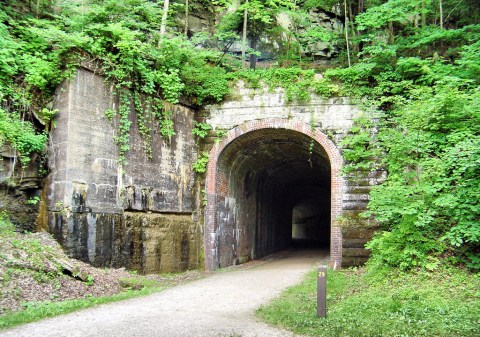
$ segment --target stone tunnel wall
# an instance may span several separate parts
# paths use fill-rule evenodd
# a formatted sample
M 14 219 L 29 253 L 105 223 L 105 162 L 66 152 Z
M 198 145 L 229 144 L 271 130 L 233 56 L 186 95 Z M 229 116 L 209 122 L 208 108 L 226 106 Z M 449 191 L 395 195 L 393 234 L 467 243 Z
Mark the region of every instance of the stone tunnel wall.
M 311 129 L 305 133 L 315 130 L 327 136 L 341 154 L 341 142 L 353 124 L 353 121 L 359 110 L 345 98 L 324 99 L 314 95 L 308 103 L 286 102 L 286 94 L 280 89 L 273 91 L 247 89 L 241 82 L 234 90 L 236 98 L 219 105 L 214 105 L 206 107 L 205 121 L 218 131 L 229 132 L 226 137 L 232 137 L 231 141 L 251 131 L 247 125 L 264 124 L 265 129 L 272 125 L 281 129 L 282 120 L 296 122 Z M 218 187 L 211 187 L 217 183 L 207 181 L 207 199 L 210 208 L 207 204 L 205 229 L 206 233 L 206 259 L 207 267 L 214 268 L 246 260 L 252 257 L 247 254 L 253 243 L 245 244 L 245 240 L 241 240 L 242 236 L 252 237 L 253 227 L 238 228 L 238 223 L 247 222 L 245 208 L 253 211 L 246 213 L 259 212 L 260 205 L 251 206 L 253 201 L 246 199 L 234 186 L 245 186 L 244 182 L 238 178 L 238 172 L 230 172 L 221 167 L 230 167 L 237 158 L 233 157 L 232 163 L 222 164 L 222 155 L 219 146 L 215 144 L 210 154 L 212 178 L 218 181 Z M 383 178 L 382 173 L 353 172 L 342 179 L 339 195 L 339 210 L 332 210 L 332 214 L 337 213 L 332 224 L 331 243 L 331 254 L 341 254 L 336 261 L 344 266 L 357 265 L 365 262 L 369 253 L 363 246 L 371 237 L 376 229 L 375 225 L 367 220 L 358 217 L 359 213 L 365 209 L 368 202 L 370 188 Z M 236 146 L 244 147 L 245 141 Z M 252 164 L 251 171 L 255 171 L 255 164 Z M 230 135 L 234 129 L 237 134 Z M 223 241 L 231 243 L 224 246 Z M 282 214 L 280 218 L 289 217 Z M 265 151 L 265 156 L 271 155 Z M 236 180 L 235 184 L 230 183 Z
M 191 131 L 196 117 L 228 135 L 222 139 L 215 139 L 214 131 L 199 150 L 208 150 L 219 146 L 218 140 L 226 144 L 247 131 L 249 125 L 274 129 L 281 124 L 303 136 L 288 135 L 289 142 L 308 143 L 308 139 L 316 139 L 317 145 L 333 144 L 331 149 L 316 149 L 319 160 L 324 156 L 321 151 L 338 151 L 339 157 L 332 173 L 332 205 L 331 250 L 332 258 L 345 266 L 364 262 L 368 254 L 363 245 L 371 236 L 375 228 L 357 214 L 366 207 L 370 186 L 378 181 L 382 175 L 356 172 L 342 178 L 339 172 L 342 163 L 340 142 L 352 125 L 357 109 L 345 98 L 323 99 L 315 96 L 307 103 L 286 102 L 284 92 L 279 89 L 273 92 L 247 89 L 240 84 L 235 90 L 235 98 L 221 105 L 209 106 L 200 112 L 181 106 L 170 106 L 176 134 L 169 140 L 162 140 L 157 126 L 152 127 L 152 159 L 148 158 L 143 148 L 145 142 L 138 129 L 138 122 L 132 109 L 129 117 L 132 123 L 130 149 L 126 155 L 127 165 L 120 164 L 118 151 L 115 142 L 118 119 L 111 123 L 105 115 L 106 109 L 115 109 L 119 104 L 111 86 L 101 77 L 86 69 L 79 69 L 76 77 L 58 88 L 54 107 L 59 109 L 56 128 L 51 131 L 49 150 L 50 174 L 45 183 L 46 206 L 41 214 L 39 227 L 51 231 L 71 256 L 87 261 L 97 266 L 125 267 L 143 272 L 176 271 L 202 267 L 205 252 L 205 266 L 212 269 L 243 262 L 281 247 L 279 242 L 285 233 L 277 233 L 275 226 L 256 233 L 255 220 L 272 218 L 268 208 L 274 208 L 277 202 L 273 198 L 270 205 L 258 205 L 252 197 L 262 178 L 247 170 L 249 166 L 236 165 L 236 169 L 244 170 L 235 176 L 227 174 L 230 163 L 227 159 L 213 191 L 196 181 L 191 167 L 197 158 L 197 145 Z M 280 193 L 282 187 L 275 186 L 275 181 L 265 179 L 265 194 Z M 199 191 L 207 190 L 206 200 L 205 223 L 202 218 L 202 197 Z M 278 219 L 291 221 L 291 214 L 276 213 Z M 211 226 L 211 216 L 221 219 L 220 227 Z M 252 246 L 258 237 L 265 237 L 265 241 L 257 242 L 257 252 L 253 252 Z M 217 158 L 210 157 L 209 167 L 220 170 L 216 165 Z M 282 138 L 287 135 L 286 131 L 271 135 Z M 283 145 L 277 149 L 277 155 L 288 148 Z M 250 191 L 235 187 L 250 185 Z M 232 151 L 232 158 L 242 159 Z M 306 148 L 297 147 L 304 153 Z
M 75 78 L 65 83 L 57 90 L 55 106 L 59 111 L 57 118 L 57 127 L 51 131 L 49 150 L 49 164 L 51 172 L 46 185 L 48 202 L 46 217 L 39 225 L 52 233 L 71 256 L 87 261 L 97 266 L 125 267 L 143 272 L 176 271 L 197 268 L 201 265 L 200 256 L 200 230 L 198 221 L 194 221 L 194 176 L 191 167 L 196 158 L 196 145 L 192 133 L 194 111 L 184 107 L 176 106 L 167 107 L 172 113 L 176 133 L 168 142 L 162 139 L 157 126 L 152 122 L 152 158 L 149 159 L 143 148 L 145 143 L 139 132 L 136 114 L 131 110 L 129 117 L 132 123 L 130 135 L 130 149 L 126 155 L 127 164 L 120 164 L 117 146 L 114 141 L 116 134 L 115 128 L 105 115 L 106 109 L 114 109 L 119 104 L 111 86 L 106 83 L 103 78 L 85 69 L 79 69 Z

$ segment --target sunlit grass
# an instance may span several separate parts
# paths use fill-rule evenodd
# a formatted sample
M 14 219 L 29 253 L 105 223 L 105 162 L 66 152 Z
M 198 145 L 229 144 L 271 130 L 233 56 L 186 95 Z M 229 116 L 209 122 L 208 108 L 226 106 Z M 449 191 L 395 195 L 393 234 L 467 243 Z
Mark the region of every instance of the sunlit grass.
M 277 299 L 270 304 L 258 310 L 258 314 L 270 323 L 284 327 L 298 333 L 314 336 L 480 336 L 480 276 L 453 269 L 429 273 L 425 272 L 400 274 L 392 272 L 374 277 L 358 271 L 328 271 L 327 284 L 327 318 L 316 318 L 316 271 L 309 272 L 304 282 L 287 290 Z

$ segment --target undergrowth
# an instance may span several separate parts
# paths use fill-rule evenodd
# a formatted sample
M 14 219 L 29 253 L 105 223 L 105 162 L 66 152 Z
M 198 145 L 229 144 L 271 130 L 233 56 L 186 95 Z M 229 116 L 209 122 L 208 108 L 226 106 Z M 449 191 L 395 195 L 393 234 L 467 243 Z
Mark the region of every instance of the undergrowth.
M 393 271 L 371 274 L 356 270 L 335 271 L 329 270 L 327 277 L 327 318 L 316 318 L 316 271 L 311 271 L 302 283 L 287 290 L 277 299 L 256 312 L 269 323 L 287 328 L 297 333 L 312 336 L 478 336 L 480 332 L 480 275 L 453 268 L 432 272 L 404 273 Z

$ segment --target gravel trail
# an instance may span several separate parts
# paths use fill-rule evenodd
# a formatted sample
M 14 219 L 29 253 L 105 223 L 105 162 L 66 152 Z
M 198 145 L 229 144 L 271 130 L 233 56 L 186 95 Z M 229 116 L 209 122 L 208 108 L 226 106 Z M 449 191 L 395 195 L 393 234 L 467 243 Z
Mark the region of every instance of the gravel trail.
M 292 250 L 281 252 L 265 262 L 250 268 L 216 273 L 211 276 L 144 297 L 104 305 L 2 331 L 0 333 L 1 337 L 87 337 L 91 336 L 100 337 L 106 336 L 124 337 L 177 336 L 234 337 L 294 336 L 292 333 L 272 327 L 258 320 L 254 315 L 255 309 L 271 300 L 286 288 L 299 282 L 305 273 L 315 265 L 324 264 L 326 260 L 326 252 L 311 250 Z

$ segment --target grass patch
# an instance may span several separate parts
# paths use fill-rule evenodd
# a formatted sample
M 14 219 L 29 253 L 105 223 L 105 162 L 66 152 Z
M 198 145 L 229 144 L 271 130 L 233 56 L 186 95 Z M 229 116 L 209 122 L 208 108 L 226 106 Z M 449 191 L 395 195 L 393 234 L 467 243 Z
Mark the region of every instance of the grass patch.
M 327 319 L 316 318 L 316 270 L 311 271 L 302 283 L 287 290 L 278 298 L 268 305 L 259 309 L 256 313 L 269 323 L 287 328 L 297 333 L 313 336 L 480 336 L 480 276 L 456 269 L 446 269 L 441 271 L 431 272 L 405 273 L 390 272 L 383 274 L 372 275 L 356 270 L 335 271 L 329 270 L 327 277 Z
M 27 302 L 23 304 L 24 310 L 6 313 L 5 315 L 0 316 L 0 329 L 3 329 L 40 320 L 46 318 L 69 313 L 82 309 L 88 308 L 96 305 L 114 302 L 151 294 L 162 290 L 168 287 L 151 280 L 146 280 L 141 289 L 137 290 L 132 289 L 128 289 L 112 296 L 96 297 L 91 296 L 83 299 L 75 299 L 58 302 L 47 301 L 37 302 Z M 141 283 L 137 279 L 136 284 Z

